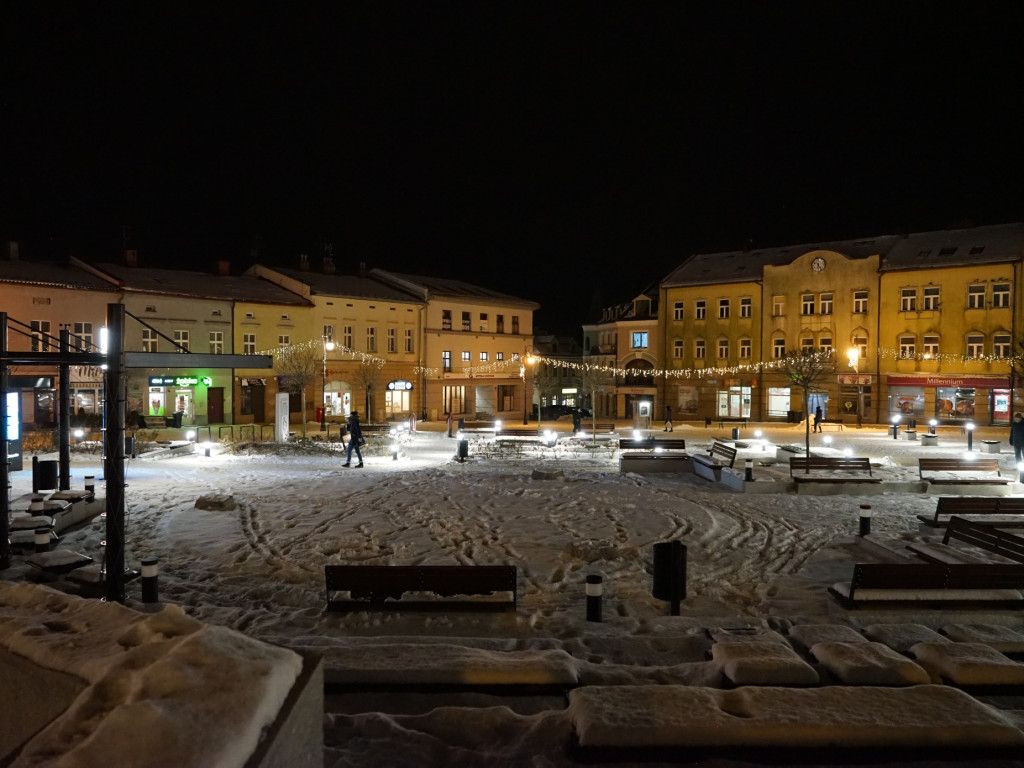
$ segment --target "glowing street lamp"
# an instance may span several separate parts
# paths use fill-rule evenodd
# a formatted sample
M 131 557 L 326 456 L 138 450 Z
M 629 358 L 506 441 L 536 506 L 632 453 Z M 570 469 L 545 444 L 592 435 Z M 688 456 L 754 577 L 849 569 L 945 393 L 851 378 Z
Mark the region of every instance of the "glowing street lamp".
M 892 420 L 893 438 L 894 440 L 898 439 L 899 423 L 900 419 L 900 415 L 893 415 Z
M 860 350 L 856 347 L 850 347 L 847 352 L 849 366 L 854 370 L 855 374 L 859 374 L 859 368 Z M 858 392 L 857 415 L 857 428 L 862 428 L 863 408 L 863 385 L 859 383 L 859 376 L 858 379 Z
M 524 392 L 523 421 L 524 426 L 528 424 L 527 406 L 526 373 L 526 364 L 533 366 L 536 361 L 537 363 L 537 358 L 531 354 L 526 354 L 524 360 L 524 364 L 522 367 L 523 374 Z M 540 427 L 541 406 L 538 397 L 538 431 Z
M 320 431 L 326 431 L 326 393 L 327 363 L 327 352 L 331 351 L 335 348 L 335 344 L 326 334 L 323 338 L 323 357 L 322 380 L 321 414 L 320 427 Z

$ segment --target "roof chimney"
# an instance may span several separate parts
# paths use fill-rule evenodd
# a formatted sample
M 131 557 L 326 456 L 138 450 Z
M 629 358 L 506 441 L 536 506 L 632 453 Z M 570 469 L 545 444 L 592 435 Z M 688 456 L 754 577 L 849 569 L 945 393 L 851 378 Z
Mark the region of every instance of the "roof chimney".
M 12 240 L 7 242 L 7 255 L 9 260 L 14 261 L 19 260 L 19 245 L 17 241 Z
M 299 254 L 299 260 L 298 269 L 301 271 L 309 271 L 309 259 L 308 254 Z
M 230 276 L 230 261 L 226 260 L 218 260 L 216 263 L 216 274 L 219 276 Z
M 136 267 L 139 265 L 138 252 L 136 249 L 125 249 L 123 253 L 124 255 L 124 265 L 130 267 Z

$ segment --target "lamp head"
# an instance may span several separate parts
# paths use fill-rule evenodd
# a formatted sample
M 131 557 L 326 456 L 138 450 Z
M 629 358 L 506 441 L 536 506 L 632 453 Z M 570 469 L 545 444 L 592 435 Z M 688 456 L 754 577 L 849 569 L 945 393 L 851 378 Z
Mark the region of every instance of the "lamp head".
M 859 361 L 860 351 L 856 348 L 850 348 L 847 352 L 849 366 L 855 369 L 857 368 Z

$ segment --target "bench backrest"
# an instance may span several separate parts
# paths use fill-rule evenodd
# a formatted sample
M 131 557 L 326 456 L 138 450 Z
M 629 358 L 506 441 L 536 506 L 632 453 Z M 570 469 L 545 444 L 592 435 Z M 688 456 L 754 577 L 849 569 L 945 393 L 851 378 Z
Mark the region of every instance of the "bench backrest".
M 737 453 L 736 449 L 719 442 L 715 441 L 712 445 L 711 449 L 709 449 L 712 456 L 718 456 L 728 461 L 729 468 L 733 466 Z
M 857 589 L 1024 589 L 1024 564 L 973 564 L 903 563 L 856 563 L 849 593 L 852 599 Z
M 790 459 L 790 471 L 797 470 L 834 470 L 857 471 L 866 471 L 871 474 L 870 458 L 866 457 L 838 457 L 794 456 Z
M 405 591 L 424 591 L 444 596 L 461 595 L 478 595 L 501 591 L 516 592 L 517 570 L 515 566 L 463 566 L 325 565 L 325 583 L 327 592 L 348 591 L 353 599 L 373 599 L 380 600 L 390 597 L 398 600 Z
M 939 515 L 974 514 L 998 514 L 1001 497 L 940 497 L 937 502 L 936 509 L 936 519 Z
M 495 432 L 495 436 L 512 437 L 535 437 L 539 436 L 539 429 L 513 429 L 503 428 Z
M 948 544 L 951 539 L 956 539 L 981 549 L 1024 564 L 1024 538 L 1002 530 L 990 525 L 979 524 L 954 515 L 950 520 L 943 538 L 943 544 Z
M 951 472 L 976 471 L 995 471 L 998 475 L 1000 471 L 998 459 L 977 457 L 973 459 L 945 458 L 919 458 L 919 473 L 925 471 L 947 471 Z
M 671 449 L 685 449 L 685 438 L 646 439 L 619 438 L 619 449 L 632 449 L 653 450 L 658 448 Z

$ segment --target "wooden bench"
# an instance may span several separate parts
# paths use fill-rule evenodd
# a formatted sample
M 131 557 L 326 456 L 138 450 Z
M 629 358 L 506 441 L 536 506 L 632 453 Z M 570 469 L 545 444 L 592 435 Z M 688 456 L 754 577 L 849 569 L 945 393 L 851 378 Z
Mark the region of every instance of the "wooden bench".
M 535 428 L 534 429 L 526 428 L 509 428 L 503 427 L 495 432 L 495 437 L 502 437 L 535 438 L 540 437 L 540 430 Z
M 844 429 L 844 423 L 839 420 L 831 420 L 823 419 L 819 422 L 819 426 L 823 428 L 826 427 L 831 427 L 841 431 Z
M 920 542 L 907 545 L 908 549 L 925 560 L 942 563 L 983 562 L 990 561 L 992 558 L 984 558 L 950 545 L 951 538 L 963 542 L 982 552 L 1015 562 L 1024 563 L 1024 538 L 998 529 L 991 525 L 980 524 L 955 515 L 950 520 L 945 532 L 941 545 L 928 542 Z
M 647 451 L 666 450 L 685 450 L 686 446 L 684 438 L 666 438 L 656 439 L 652 437 L 648 439 L 620 438 L 618 444 L 620 450 L 643 450 Z
M 808 456 L 794 456 L 789 459 L 791 478 L 796 482 L 858 483 L 875 483 L 880 482 L 881 478 L 872 476 L 870 459 L 866 457 L 830 457 Z M 838 476 L 833 475 L 825 476 L 818 474 L 812 475 L 808 473 L 817 471 L 838 472 L 867 472 L 869 477 L 844 475 Z M 803 475 L 795 474 L 794 471 L 805 472 Z
M 960 604 L 973 607 L 996 606 L 1024 607 L 1024 564 L 1008 563 L 963 563 L 951 564 L 929 563 L 856 563 L 851 581 L 833 585 L 828 591 L 843 607 L 852 608 L 867 604 L 927 606 L 931 602 L 945 605 Z
M 326 608 L 331 611 L 378 610 L 392 608 L 406 608 L 422 610 L 449 610 L 454 609 L 483 611 L 516 610 L 517 570 L 515 566 L 482 565 L 462 566 L 428 565 L 415 566 L 373 565 L 325 565 L 325 580 L 327 599 Z M 445 599 L 458 596 L 491 595 L 497 597 L 497 593 L 511 593 L 511 598 L 483 600 L 401 600 L 405 592 L 431 593 Z M 341 599 L 336 595 L 341 592 L 349 592 L 349 599 Z
M 614 423 L 602 423 L 598 422 L 590 426 L 597 433 L 611 433 L 615 432 L 615 427 Z M 581 423 L 581 430 L 586 431 L 588 425 L 585 419 Z
M 738 450 L 715 440 L 710 448 L 707 456 L 702 455 L 694 455 L 694 461 L 706 466 L 720 468 L 725 465 L 732 469 Z
M 715 419 L 718 422 L 719 428 L 724 428 L 726 424 L 737 424 L 746 427 L 748 423 L 748 419 L 741 417 L 722 417 Z
M 392 428 L 391 424 L 360 424 L 360 429 L 364 437 L 370 435 L 389 435 Z
M 918 519 L 928 527 L 941 528 L 946 526 L 949 518 L 953 515 L 963 516 L 965 515 L 990 517 L 1001 516 L 1005 519 L 986 520 L 984 524 L 1008 527 L 1024 527 L 1024 498 L 1012 497 L 942 497 L 938 498 L 934 515 L 918 514 Z M 1019 515 L 1019 520 L 1011 517 Z
M 998 459 L 977 457 L 972 459 L 952 458 L 919 458 L 919 478 L 932 484 L 973 484 L 1004 485 L 1010 483 L 1010 479 L 1001 476 Z M 925 472 L 976 473 L 966 477 L 925 477 Z M 977 473 L 995 472 L 995 477 L 987 476 L 981 477 Z

